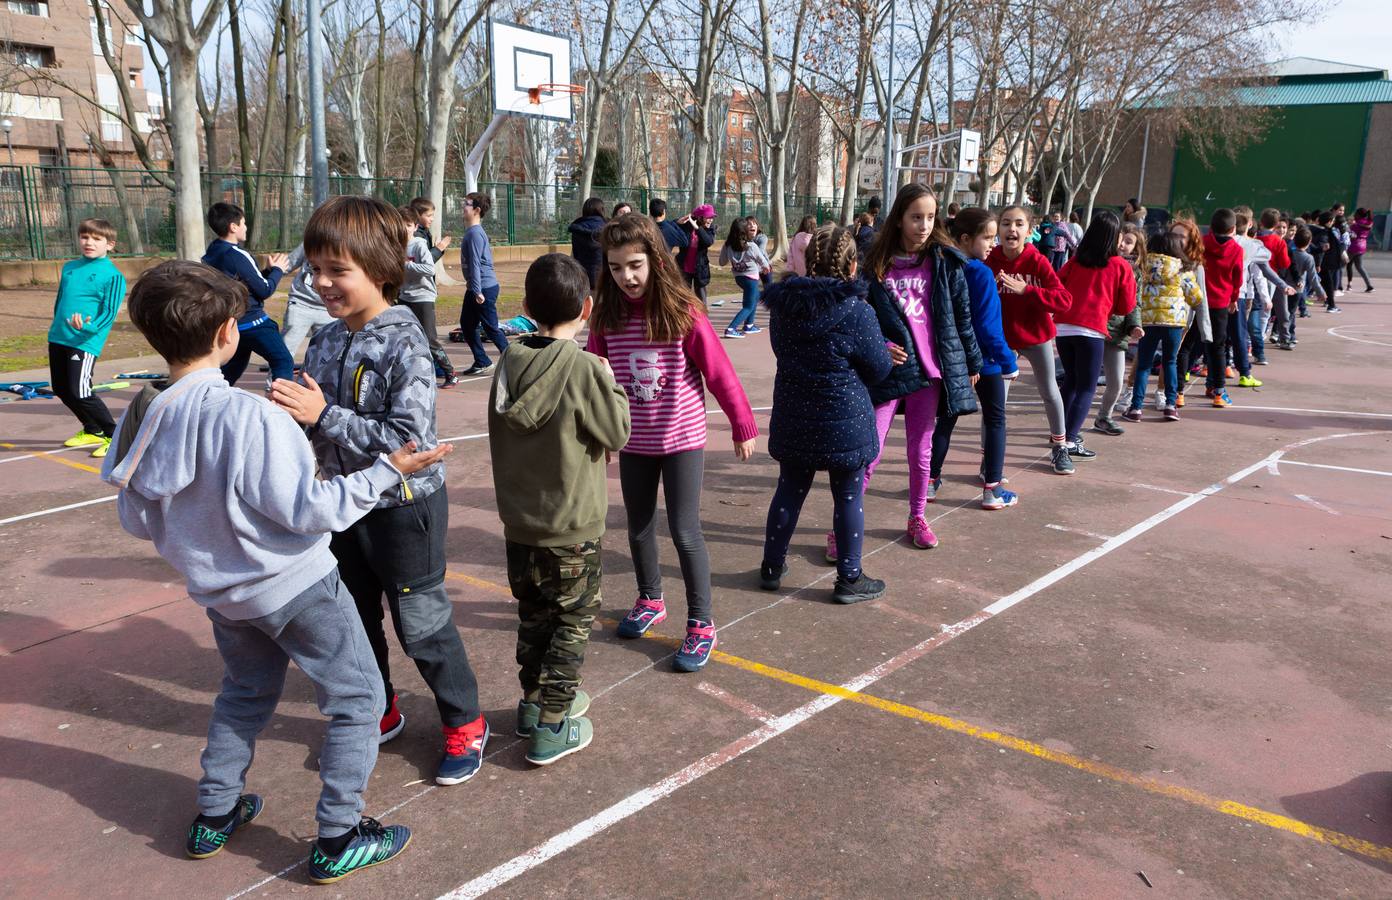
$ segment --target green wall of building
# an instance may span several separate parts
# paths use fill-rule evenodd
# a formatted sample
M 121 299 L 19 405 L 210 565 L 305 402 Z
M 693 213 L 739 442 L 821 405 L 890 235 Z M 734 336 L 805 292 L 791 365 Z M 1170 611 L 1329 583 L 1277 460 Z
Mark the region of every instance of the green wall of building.
M 1343 201 L 1351 210 L 1354 206 L 1366 137 L 1369 107 L 1364 104 L 1283 106 L 1272 110 L 1274 122 L 1263 138 L 1242 148 L 1234 161 L 1224 156 L 1208 161 L 1212 168 L 1205 167 L 1185 141 L 1177 147 L 1170 210 L 1192 212 L 1203 225 L 1216 208 L 1249 205 L 1257 210 L 1269 206 L 1297 213 Z

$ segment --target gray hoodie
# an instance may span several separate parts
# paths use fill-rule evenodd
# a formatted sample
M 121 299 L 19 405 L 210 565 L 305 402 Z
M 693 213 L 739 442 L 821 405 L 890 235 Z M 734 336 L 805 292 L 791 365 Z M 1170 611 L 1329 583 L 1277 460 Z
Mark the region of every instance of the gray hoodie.
M 379 454 L 390 453 L 409 440 L 415 440 L 420 451 L 436 447 L 436 385 L 434 365 L 424 333 L 413 311 L 399 305 L 389 307 L 357 332 L 350 332 L 342 319 L 323 327 L 310 339 L 303 370 L 318 383 L 328 404 L 318 423 L 308 431 L 323 475 L 327 477 L 351 473 L 372 466 Z M 402 506 L 430 495 L 444 483 L 444 463 L 438 462 L 402 482 L 377 504 L 382 507 Z
M 430 246 L 423 237 L 413 236 L 408 240 L 404 281 L 398 293 L 399 302 L 433 302 L 437 299 L 436 272 Z
M 144 414 L 128 446 L 116 446 L 105 459 L 101 478 L 120 488 L 118 511 L 123 528 L 133 535 L 153 542 L 161 556 L 185 576 L 190 597 L 231 620 L 259 618 L 275 612 L 334 569 L 336 562 L 329 550 L 329 532 L 344 530 L 374 508 L 380 495 L 401 482 L 401 475 L 384 456 L 353 477 L 317 481 L 313 455 L 297 423 L 265 399 L 227 385 L 218 368 L 192 372 L 122 418 L 122 431 L 128 434 L 126 416 Z
M 290 283 L 289 294 L 290 301 L 312 307 L 323 309 L 325 305 L 312 286 L 313 272 L 305 254 L 303 243 L 290 252 L 286 270 L 287 274 L 296 273 Z

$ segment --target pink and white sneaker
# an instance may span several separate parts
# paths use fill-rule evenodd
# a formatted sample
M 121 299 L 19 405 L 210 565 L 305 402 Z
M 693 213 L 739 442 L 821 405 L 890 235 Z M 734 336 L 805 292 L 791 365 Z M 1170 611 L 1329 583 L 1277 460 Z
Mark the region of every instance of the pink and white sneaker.
M 635 603 L 629 614 L 620 622 L 616 630 L 617 636 L 625 638 L 636 638 L 644 636 L 651 627 L 665 621 L 667 615 L 663 598 L 652 599 L 640 597 Z
M 681 647 L 675 655 L 673 662 L 675 670 L 681 672 L 696 672 L 705 666 L 717 644 L 716 630 L 713 623 L 688 618 L 685 638 Z
M 918 516 L 908 519 L 907 536 L 915 547 L 923 549 L 937 548 L 939 541 L 924 517 Z

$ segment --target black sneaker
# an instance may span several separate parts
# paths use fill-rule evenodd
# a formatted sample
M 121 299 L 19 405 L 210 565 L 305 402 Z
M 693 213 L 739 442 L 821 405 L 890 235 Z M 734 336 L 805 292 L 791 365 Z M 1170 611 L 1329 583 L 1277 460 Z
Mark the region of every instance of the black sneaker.
M 190 827 L 186 844 L 186 854 L 192 859 L 204 859 L 215 855 L 222 850 L 227 841 L 236 830 L 254 820 L 263 809 L 263 802 L 260 796 L 253 794 L 244 794 L 239 797 L 229 822 L 221 827 L 215 827 L 205 822 L 203 816 L 199 816 Z
M 772 566 L 765 564 L 760 567 L 760 589 L 767 591 L 776 591 L 780 589 L 781 585 L 781 577 L 788 572 L 788 568 L 785 563 L 779 570 L 775 570 Z
M 1066 451 L 1070 458 L 1077 460 L 1088 460 L 1093 459 L 1097 456 L 1096 452 L 1086 448 L 1082 439 L 1078 437 L 1071 446 L 1066 446 Z
M 484 366 L 473 366 L 464 373 L 464 377 L 471 377 L 485 375 L 491 373 L 495 367 L 491 364 Z
M 1124 429 L 1118 425 L 1115 421 L 1109 418 L 1103 418 L 1099 417 L 1093 424 L 1093 431 L 1113 436 L 1124 434 Z
M 309 877 L 314 883 L 323 884 L 336 882 L 359 870 L 374 866 L 387 861 L 400 854 L 410 842 L 411 832 L 407 827 L 399 825 L 384 826 L 371 817 L 363 817 L 351 833 L 353 837 L 337 855 L 329 856 L 322 851 L 317 841 L 311 847 L 309 859 Z
M 1051 453 L 1051 464 L 1054 473 L 1060 475 L 1071 475 L 1075 473 L 1075 468 L 1065 444 L 1052 444 Z
M 447 389 L 455 387 L 460 384 L 460 378 L 456 373 L 451 373 L 444 376 L 443 380 L 440 386 L 441 389 Z
M 839 575 L 836 580 L 833 591 L 833 602 L 846 605 L 877 599 L 884 595 L 886 588 L 885 581 L 870 577 L 862 572 L 860 576 L 853 582 L 849 582 Z

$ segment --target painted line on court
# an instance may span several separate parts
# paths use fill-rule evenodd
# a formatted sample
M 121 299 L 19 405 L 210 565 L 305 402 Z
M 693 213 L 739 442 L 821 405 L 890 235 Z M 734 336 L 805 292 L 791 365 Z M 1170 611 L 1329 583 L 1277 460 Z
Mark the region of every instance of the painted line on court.
M 1182 496 L 1192 496 L 1193 492 L 1149 484 L 1141 483 L 1132 483 L 1133 487 L 1159 492 Z
M 0 526 L 3 526 L 39 517 L 97 504 L 113 501 L 119 496 L 115 494 L 98 498 L 11 517 L 0 520 Z
M 449 579 L 457 580 L 488 591 L 504 595 L 512 600 L 512 593 L 508 587 L 494 582 L 447 570 L 444 576 Z
M 1281 460 L 1279 465 L 1290 465 L 1352 473 L 1388 477 L 1392 477 L 1392 472 L 1387 471 L 1348 467 L 1289 460 Z M 1272 473 L 1279 475 L 1279 466 L 1272 466 Z
M 9 463 L 44 456 L 49 456 L 83 448 L 67 447 L 60 447 L 53 450 L 30 453 L 8 458 L 0 459 L 0 464 Z M 5 443 L 0 446 L 10 449 L 19 449 L 13 444 Z
M 1105 535 L 1085 530 L 1057 524 L 1049 523 L 1044 526 L 1045 528 L 1062 532 L 1070 533 L 1105 541 L 1111 540 L 1113 536 Z
M 78 470 L 99 474 L 100 469 L 91 465 L 60 458 L 54 455 L 57 451 L 51 451 L 47 453 L 33 454 L 26 458 L 34 458 L 66 466 Z M 14 443 L 0 442 L 0 448 L 9 449 L 18 449 Z
M 1330 515 L 1337 516 L 1341 515 L 1340 513 L 1317 500 L 1307 495 L 1299 493 L 1292 495 L 1297 499 L 1308 504 L 1317 509 Z
M 1337 338 L 1353 342 L 1388 347 L 1392 347 L 1392 343 L 1384 341 L 1369 340 L 1365 338 L 1356 337 L 1340 333 L 1342 329 L 1381 327 L 1374 325 L 1367 326 L 1361 325 L 1339 325 L 1327 329 L 1326 333 Z M 1372 332 L 1373 336 L 1380 337 L 1392 337 L 1392 335 L 1381 332 Z
M 1236 403 L 1230 408 L 1234 410 L 1251 410 L 1277 412 L 1302 413 L 1385 419 L 1392 419 L 1392 413 L 1382 413 L 1342 410 L 1249 405 L 1244 403 Z M 1044 406 L 1042 401 L 1022 400 L 1024 401 L 1008 401 L 1007 405 L 1034 406 Z
M 1322 441 L 1371 434 L 1366 432 L 1322 436 L 1295 442 L 1181 500 L 968 617 L 840 686 L 825 684 L 831 691 L 820 692 L 818 697 L 696 761 L 682 769 L 592 815 L 538 845 L 441 896 L 442 900 L 480 897 L 619 823 L 844 700 L 850 699 L 888 675 L 1041 592 L 1198 503 L 1247 477 L 1294 448 Z M 718 650 L 711 657 L 729 663 L 737 658 Z M 1313 832 L 1319 829 L 1289 820 Z M 1340 838 L 1350 842 L 1358 840 L 1341 834 Z M 1276 817 L 1255 809 L 1254 814 Z
M 753 703 L 737 696 L 730 692 L 710 682 L 702 681 L 695 686 L 698 691 L 714 698 L 725 705 L 756 721 L 766 724 L 774 717 L 769 713 Z

